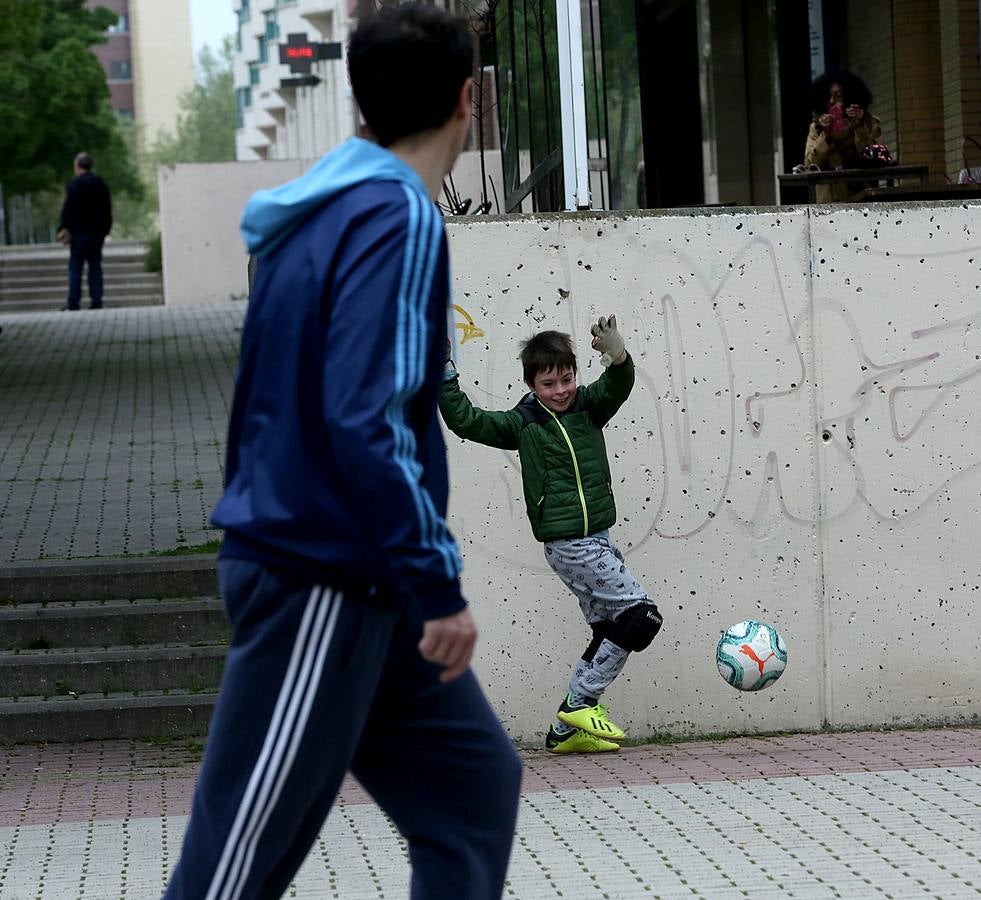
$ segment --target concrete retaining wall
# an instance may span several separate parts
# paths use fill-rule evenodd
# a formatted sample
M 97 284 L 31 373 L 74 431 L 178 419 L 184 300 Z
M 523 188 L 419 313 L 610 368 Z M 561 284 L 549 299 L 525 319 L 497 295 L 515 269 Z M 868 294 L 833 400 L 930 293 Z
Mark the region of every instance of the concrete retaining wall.
M 159 168 L 158 177 L 165 303 L 172 306 L 198 305 L 245 297 L 247 293 L 247 256 L 239 230 L 239 221 L 246 202 L 256 190 L 272 187 L 298 177 L 310 163 L 298 160 L 171 165 Z
M 640 371 L 635 392 L 607 431 L 620 517 L 613 535 L 667 618 L 653 649 L 633 658 L 608 699 L 618 719 L 638 736 L 666 728 L 674 732 L 756 731 L 976 719 L 981 712 L 979 515 L 981 511 L 981 392 L 981 214 L 976 206 L 926 205 L 466 220 L 450 220 L 459 364 L 475 403 L 504 409 L 520 399 L 519 340 L 544 327 L 570 331 L 581 349 L 581 380 L 596 378 L 599 364 L 588 348 L 588 325 L 599 313 L 617 312 Z M 546 726 L 587 636 L 575 602 L 547 568 L 525 520 L 517 455 L 461 443 L 451 436 L 452 523 L 466 558 L 465 584 L 483 629 L 477 668 L 514 737 L 533 742 Z M 245 289 L 245 265 L 237 231 L 238 212 L 253 189 L 292 177 L 302 164 L 266 177 L 272 162 L 231 167 L 177 167 L 169 201 L 166 169 L 160 180 L 168 302 L 216 300 Z M 721 629 L 746 617 L 764 618 L 779 627 L 789 645 L 790 666 L 778 685 L 758 695 L 739 695 L 716 674 L 713 650 Z
M 298 177 L 313 164 L 312 160 L 290 160 L 171 165 L 159 168 L 158 175 L 165 303 L 172 306 L 198 305 L 245 297 L 247 293 L 247 257 L 238 226 L 245 204 L 256 190 L 273 187 Z M 460 155 L 453 172 L 454 185 L 461 199 L 471 198 L 473 210 L 480 202 L 481 169 L 479 152 L 470 151 Z M 488 150 L 485 154 L 485 171 L 503 204 L 503 194 L 500 152 Z M 490 200 L 495 198 L 488 184 Z
M 638 736 L 666 728 L 674 732 L 759 731 L 973 719 L 981 712 L 981 555 L 978 550 L 981 479 L 978 424 L 981 415 L 981 210 L 956 205 L 558 218 L 451 223 L 459 366 L 474 403 L 505 409 L 520 399 L 519 341 L 541 328 L 571 331 L 580 350 L 581 382 L 597 378 L 599 365 L 588 345 L 588 325 L 597 315 L 616 311 L 640 371 L 635 392 L 606 431 L 620 516 L 614 534 L 630 566 L 662 608 L 667 624 L 650 651 L 634 656 L 607 699 L 618 720 Z M 574 599 L 548 570 L 524 516 L 517 455 L 463 443 L 450 435 L 452 525 L 465 554 L 465 584 L 483 629 L 478 670 L 512 734 L 529 741 L 545 728 L 588 635 Z M 741 695 L 723 683 L 714 666 L 714 646 L 723 627 L 748 616 L 766 619 L 781 629 L 789 648 L 790 666 L 779 684 L 757 695 Z

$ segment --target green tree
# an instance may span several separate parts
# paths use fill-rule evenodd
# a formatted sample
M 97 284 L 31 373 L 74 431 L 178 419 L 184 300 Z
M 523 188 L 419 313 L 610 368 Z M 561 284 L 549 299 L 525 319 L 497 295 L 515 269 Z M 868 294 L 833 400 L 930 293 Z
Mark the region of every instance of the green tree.
M 195 86 L 183 94 L 180 100 L 180 112 L 174 133 L 162 132 L 155 142 L 150 154 L 154 164 L 163 165 L 185 162 L 221 162 L 235 159 L 236 112 L 232 65 L 233 55 L 232 38 L 226 37 L 221 50 L 216 54 L 207 44 L 200 52 L 197 64 L 197 76 Z
M 136 199 L 124 198 L 114 205 L 115 232 L 123 237 L 154 237 L 159 203 L 157 183 L 158 167 L 180 163 L 234 161 L 236 118 L 232 65 L 233 46 L 231 37 L 225 39 L 222 49 L 218 54 L 205 45 L 198 57 L 194 87 L 184 92 L 179 99 L 179 115 L 173 131 L 161 130 L 151 145 L 147 147 L 143 133 L 138 125 L 128 130 L 129 157 L 136 163 L 146 185 L 145 195 Z
M 111 108 L 105 72 L 89 48 L 104 41 L 106 28 L 116 21 L 116 15 L 101 7 L 88 11 L 83 0 L 0 0 L 0 120 L 5 124 L 0 136 L 0 182 L 8 193 L 26 193 L 54 188 L 69 178 L 73 156 L 83 148 L 97 159 L 101 172 L 116 190 L 139 192 L 140 182 L 129 160 L 121 129 Z
M 118 19 L 115 14 L 102 7 L 87 10 L 84 0 L 0 0 L 0 120 L 5 124 L 0 133 L 0 181 L 6 198 L 15 194 L 49 195 L 40 205 L 51 205 L 51 193 L 58 192 L 71 175 L 72 158 L 82 149 L 94 155 L 98 169 L 114 192 L 139 195 L 143 186 L 128 153 L 121 126 L 111 108 L 105 72 L 89 48 L 104 41 L 106 29 Z

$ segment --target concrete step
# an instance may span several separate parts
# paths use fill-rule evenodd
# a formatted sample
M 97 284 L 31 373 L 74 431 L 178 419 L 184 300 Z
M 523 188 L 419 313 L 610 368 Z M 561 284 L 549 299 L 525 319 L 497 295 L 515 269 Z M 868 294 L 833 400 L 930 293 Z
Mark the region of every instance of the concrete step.
M 181 645 L 164 646 L 112 647 L 107 649 L 73 648 L 33 651 L 0 651 L 0 683 L 4 695 L 8 697 L 106 693 L 134 691 L 160 691 L 164 689 L 180 689 L 192 692 L 205 689 L 216 690 L 219 684 L 228 647 L 224 645 Z
M 158 599 L 18 603 L 0 607 L 0 649 L 11 651 L 45 650 L 59 648 L 103 647 L 146 644 L 201 643 L 222 643 L 228 640 L 228 625 L 221 601 L 213 596 L 196 598 L 166 600 Z
M 7 277 L 0 274 L 0 292 L 35 292 L 55 289 L 63 292 L 67 286 L 67 276 L 65 271 L 28 276 Z M 162 278 L 158 273 L 148 273 L 142 270 L 138 270 L 132 273 L 104 272 L 104 281 L 106 285 L 117 284 L 125 286 L 151 286 L 157 289 L 161 288 Z
M 61 296 L 58 300 L 50 299 L 23 302 L 0 299 L 0 316 L 5 314 L 60 311 L 65 303 L 65 297 Z M 129 296 L 112 295 L 104 297 L 104 309 L 158 306 L 165 304 L 163 295 Z M 86 310 L 89 301 L 87 295 L 83 294 L 82 303 L 82 308 Z
M 54 273 L 67 273 L 69 257 L 66 253 L 63 257 L 55 257 L 45 260 L 27 260 L 12 262 L 6 262 L 0 261 L 0 282 L 10 277 L 24 277 Z M 123 257 L 115 256 L 107 257 L 103 255 L 102 266 L 104 271 L 137 272 L 147 272 L 143 257 L 127 256 Z
M 217 694 L 213 692 L 157 691 L 149 692 L 101 695 L 59 696 L 45 700 L 41 697 L 0 698 L 0 743 L 57 742 L 73 742 L 95 739 L 138 739 L 152 737 L 198 737 L 206 734 Z
M 5 287 L 0 289 L 0 302 L 7 299 L 11 302 L 28 302 L 58 297 L 63 299 L 67 294 L 67 283 L 61 285 L 41 286 L 14 289 Z M 115 294 L 119 296 L 139 297 L 156 295 L 162 293 L 162 285 L 158 283 L 134 283 L 123 281 L 114 282 L 110 281 L 104 284 L 104 295 Z M 88 295 L 88 285 L 83 282 L 82 295 Z
M 176 557 L 145 557 L 9 564 L 0 573 L 0 725 L 0 741 L 71 740 L 204 735 L 227 654 L 228 627 L 217 593 L 216 560 L 211 554 Z
M 0 572 L 0 604 L 41 603 L 79 601 L 128 600 L 132 598 L 186 598 L 218 595 L 216 557 L 210 554 L 193 554 L 185 556 L 104 558 L 80 561 L 50 561 L 6 564 Z
M 39 256 L 6 257 L 0 256 L 0 272 L 14 272 L 36 270 L 42 271 L 48 269 L 67 266 L 70 254 L 68 250 L 64 249 L 59 253 Z M 129 252 L 123 253 L 114 252 L 104 249 L 102 257 L 103 264 L 122 267 L 143 268 L 146 254 Z
M 18 302 L 29 303 L 33 301 L 49 301 L 59 297 L 63 303 L 67 292 L 67 285 L 46 287 L 24 288 L 14 290 L 0 289 L 0 303 L 8 302 Z M 120 283 L 115 285 L 106 282 L 104 289 L 104 297 L 114 294 L 118 296 L 137 297 L 152 297 L 162 294 L 162 289 L 159 284 L 136 284 Z M 83 285 L 82 295 L 88 297 L 87 285 Z
M 46 257 L 53 254 L 64 254 L 68 251 L 63 245 L 57 242 L 49 243 L 6 245 L 0 247 L 0 261 L 37 257 Z M 110 235 L 104 245 L 104 253 L 109 252 L 120 254 L 134 254 L 145 253 L 147 248 L 147 242 L 139 239 L 118 239 Z

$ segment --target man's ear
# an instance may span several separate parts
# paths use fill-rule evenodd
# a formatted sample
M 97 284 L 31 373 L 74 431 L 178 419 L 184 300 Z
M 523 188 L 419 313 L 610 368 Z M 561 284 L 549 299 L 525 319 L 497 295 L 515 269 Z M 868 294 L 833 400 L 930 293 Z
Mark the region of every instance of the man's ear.
M 461 87 L 454 113 L 455 117 L 459 119 L 465 118 L 469 120 L 473 114 L 473 101 L 474 81 L 472 77 L 468 77 Z

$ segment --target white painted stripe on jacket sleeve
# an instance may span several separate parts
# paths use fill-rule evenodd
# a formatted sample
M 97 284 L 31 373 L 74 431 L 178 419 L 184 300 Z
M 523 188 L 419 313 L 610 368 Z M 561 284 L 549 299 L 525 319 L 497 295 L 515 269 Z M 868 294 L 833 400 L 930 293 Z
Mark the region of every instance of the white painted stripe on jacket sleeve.
M 231 828 L 225 842 L 219 862 L 206 895 L 206 900 L 217 900 L 227 875 L 228 870 L 250 816 L 255 800 L 265 777 L 267 768 L 273 756 L 298 676 L 302 668 L 311 632 L 322 617 L 321 613 L 324 605 L 321 601 L 322 593 L 319 587 L 313 587 L 299 626 L 287 668 L 261 750 L 254 766 Z
M 404 421 L 404 407 L 409 395 L 408 385 L 411 377 L 409 370 L 410 359 L 407 352 L 408 334 L 410 329 L 409 308 L 406 297 L 412 290 L 416 268 L 414 262 L 416 256 L 420 214 L 418 198 L 416 192 L 406 189 L 409 218 L 397 304 L 395 343 L 395 374 L 393 392 L 385 411 L 385 418 L 393 432 L 395 461 L 401 470 L 406 481 L 414 504 L 421 537 L 420 543 L 426 547 L 423 525 L 422 509 L 413 486 L 418 477 L 418 472 L 413 472 L 409 463 L 408 442 L 411 438 L 411 433 Z
M 443 555 L 446 562 L 447 575 L 452 578 L 458 576 L 462 568 L 462 563 L 455 543 L 450 535 L 444 519 L 438 514 L 429 492 L 424 492 L 423 500 L 431 527 L 430 540 L 446 550 Z M 442 219 L 434 213 L 431 220 L 432 228 L 429 243 L 429 257 L 425 271 L 425 277 L 420 293 L 422 300 L 423 318 L 433 282 L 433 278 L 437 268 L 443 230 Z M 424 372 L 426 361 L 426 343 L 424 340 L 419 349 L 417 363 L 420 372 Z
M 411 349 L 421 345 L 425 357 L 425 314 L 429 296 L 421 291 L 422 283 L 431 283 L 432 275 L 425 270 L 437 264 L 438 236 L 433 205 L 419 196 L 415 190 L 404 185 L 409 211 L 409 226 L 397 307 L 396 336 L 395 392 L 386 410 L 386 419 L 395 434 L 395 458 L 405 477 L 415 507 L 421 546 L 437 551 L 443 559 L 448 577 L 456 576 L 458 556 L 452 541 L 435 541 L 438 520 L 431 499 L 421 484 L 422 468 L 417 459 L 415 436 L 404 420 L 404 409 L 409 397 L 421 386 L 425 368 L 418 365 L 418 357 Z
M 420 222 L 417 245 L 413 252 L 418 255 L 418 259 L 410 261 L 407 253 L 406 268 L 411 265 L 414 276 L 410 281 L 408 295 L 398 299 L 410 308 L 409 322 L 418 339 L 405 347 L 409 357 L 405 368 L 408 374 L 404 390 L 406 394 L 397 408 L 399 425 L 405 430 L 400 461 L 413 494 L 423 546 L 437 551 L 443 557 L 445 574 L 450 578 L 459 574 L 460 566 L 458 552 L 427 491 L 421 486 L 422 468 L 416 456 L 417 447 L 414 433 L 404 423 L 404 406 L 409 394 L 414 393 L 421 385 L 424 378 L 426 354 L 426 316 L 433 274 L 437 266 L 442 224 L 433 205 L 405 186 L 410 209 L 417 205 L 420 209 L 418 218 Z M 409 247 L 414 247 L 410 239 Z

